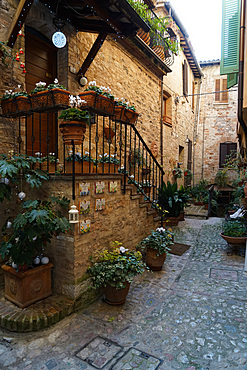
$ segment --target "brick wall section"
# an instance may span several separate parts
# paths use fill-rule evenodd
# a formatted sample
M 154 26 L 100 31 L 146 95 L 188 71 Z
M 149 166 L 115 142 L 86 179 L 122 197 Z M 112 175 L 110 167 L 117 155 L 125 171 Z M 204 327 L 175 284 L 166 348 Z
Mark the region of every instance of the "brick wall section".
M 195 150 L 196 152 L 196 160 L 195 164 L 196 172 L 196 182 L 199 181 L 202 176 L 212 184 L 219 167 L 220 142 L 221 143 L 228 141 L 233 142 L 237 142 L 237 136 L 236 132 L 237 122 L 237 90 L 235 86 L 234 91 L 228 93 L 228 103 L 215 103 L 215 94 L 202 95 L 201 100 L 200 120 L 197 133 Z M 220 77 L 220 69 L 219 62 L 201 67 L 202 68 L 204 75 L 202 86 L 202 94 L 207 93 L 215 92 L 215 79 Z M 202 158 L 204 159 L 202 163 Z

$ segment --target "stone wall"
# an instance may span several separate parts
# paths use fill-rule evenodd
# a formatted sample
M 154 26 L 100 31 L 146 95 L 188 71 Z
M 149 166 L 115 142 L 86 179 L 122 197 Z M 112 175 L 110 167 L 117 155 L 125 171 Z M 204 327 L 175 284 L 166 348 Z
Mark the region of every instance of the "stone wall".
M 200 119 L 197 132 L 195 149 L 196 153 L 196 163 L 195 161 L 196 174 L 195 181 L 197 182 L 202 178 L 207 179 L 210 183 L 214 183 L 214 179 L 219 167 L 220 144 L 228 141 L 237 143 L 237 136 L 236 132 L 237 122 L 237 88 L 235 87 L 228 92 L 228 103 L 219 103 L 215 102 L 215 94 L 211 93 L 215 91 L 215 79 L 220 77 L 220 66 L 219 61 L 214 61 L 202 66 L 204 77 L 202 81 L 202 91 L 200 115 Z

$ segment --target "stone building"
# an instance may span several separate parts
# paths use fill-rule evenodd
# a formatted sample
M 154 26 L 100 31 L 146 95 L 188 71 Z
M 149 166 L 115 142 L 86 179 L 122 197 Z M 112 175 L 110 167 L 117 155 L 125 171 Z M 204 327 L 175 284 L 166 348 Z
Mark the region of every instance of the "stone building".
M 74 146 L 64 145 L 58 126 L 57 114 L 37 111 L 29 117 L 16 117 L 9 115 L 0 118 L 0 143 L 1 153 L 11 150 L 32 155 L 39 151 L 46 155 L 53 151 L 62 167 L 60 176 L 51 175 L 52 181 L 42 187 L 44 195 L 54 194 L 71 198 L 80 209 L 85 201 L 89 206 L 86 212 L 81 211 L 79 227 L 74 225 L 72 234 L 56 238 L 47 252 L 54 264 L 53 274 L 54 290 L 75 299 L 87 294 L 89 284 L 86 273 L 89 258 L 93 251 L 108 247 L 111 240 L 119 240 L 128 248 L 134 248 L 137 243 L 159 225 L 159 220 L 146 197 L 155 202 L 161 179 L 174 181 L 172 170 L 176 167 L 194 169 L 193 152 L 199 112 L 199 97 L 193 95 L 200 91 L 202 73 L 195 56 L 186 31 L 169 3 L 158 1 L 156 9 L 152 0 L 145 0 L 150 10 L 169 20 L 168 38 L 179 42 L 181 47 L 176 54 L 160 54 L 154 44 L 145 42 L 140 30 L 146 33 L 150 30 L 126 0 L 99 2 L 86 0 L 79 3 L 70 2 L 22 1 L 13 0 L 0 3 L 2 23 L 0 27 L 0 39 L 10 45 L 14 60 L 7 65 L 2 64 L 0 74 L 0 90 L 2 95 L 6 89 L 19 90 L 18 84 L 29 93 L 40 80 L 50 84 L 57 78 L 74 96 L 86 90 L 78 83 L 84 75 L 88 81 L 96 81 L 97 86 L 109 86 L 113 95 L 119 98 L 123 97 L 135 106 L 139 116 L 136 126 L 116 123 L 113 117 L 106 114 L 94 113 L 92 117 L 93 122 L 86 132 L 84 141 L 74 149 L 83 156 L 88 152 L 97 160 L 106 154 L 117 157 L 127 174 L 134 176 L 135 181 L 142 184 L 142 191 L 138 194 L 135 185 L 125 185 L 125 176 L 119 173 L 117 167 L 111 172 L 107 162 L 101 173 L 98 169 L 87 174 L 82 169 L 73 176 L 67 173 L 66 160 Z M 67 38 L 67 45 L 57 49 L 50 41 L 56 29 L 56 16 L 67 16 L 63 31 Z M 0 211 L 1 221 L 16 210 L 4 204 Z M 104 136 L 104 126 L 115 127 L 115 135 L 112 140 Z M 151 182 L 151 191 L 144 190 L 144 182 Z M 28 197 L 40 196 L 29 189 Z M 20 60 L 25 64 L 26 74 L 20 66 Z M 143 175 L 143 165 L 150 169 Z M 135 157 L 136 153 L 142 155 L 142 161 Z M 91 230 L 85 233 L 85 225 Z M 83 196 L 82 187 L 87 190 Z
M 237 128 L 237 87 L 235 86 L 227 91 L 227 75 L 220 75 L 220 60 L 200 62 L 204 76 L 202 80 L 200 111 L 200 117 L 199 122 L 195 136 L 194 146 L 195 160 L 194 164 L 195 172 L 195 183 L 203 178 L 207 180 L 211 183 L 214 183 L 216 173 L 220 169 L 222 169 L 225 162 L 225 157 L 233 151 L 237 151 L 238 147 Z

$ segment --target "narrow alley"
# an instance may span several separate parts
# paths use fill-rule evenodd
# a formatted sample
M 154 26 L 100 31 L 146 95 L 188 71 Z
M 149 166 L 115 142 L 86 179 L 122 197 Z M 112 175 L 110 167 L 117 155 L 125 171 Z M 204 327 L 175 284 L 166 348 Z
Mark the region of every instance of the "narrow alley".
M 187 219 L 174 228 L 176 242 L 184 243 L 192 246 L 181 256 L 170 254 L 160 272 L 147 272 L 132 283 L 126 303 L 121 306 L 109 306 L 100 299 L 83 311 L 75 313 L 48 329 L 38 332 L 19 334 L 1 330 L 0 349 L 0 366 L 1 370 L 44 369 L 108 369 L 151 369 L 167 370 L 174 369 L 199 370 L 234 369 L 247 369 L 247 274 L 244 270 L 244 250 L 233 251 L 220 236 L 222 218 L 211 218 L 207 220 Z

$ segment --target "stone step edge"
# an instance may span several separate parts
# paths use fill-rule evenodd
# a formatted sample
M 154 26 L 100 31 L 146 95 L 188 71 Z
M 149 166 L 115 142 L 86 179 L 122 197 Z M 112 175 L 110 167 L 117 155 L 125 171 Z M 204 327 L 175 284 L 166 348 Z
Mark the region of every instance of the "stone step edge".
M 56 301 L 53 296 L 54 303 L 53 301 L 46 307 L 41 307 L 36 309 L 30 310 L 30 306 L 25 309 L 20 309 L 14 306 L 6 307 L 3 301 L 0 305 L 0 327 L 7 330 L 17 332 L 28 332 L 40 330 L 48 327 L 60 321 L 65 317 L 70 315 L 71 313 L 75 312 L 75 301 L 66 298 L 62 298 L 59 296 Z

